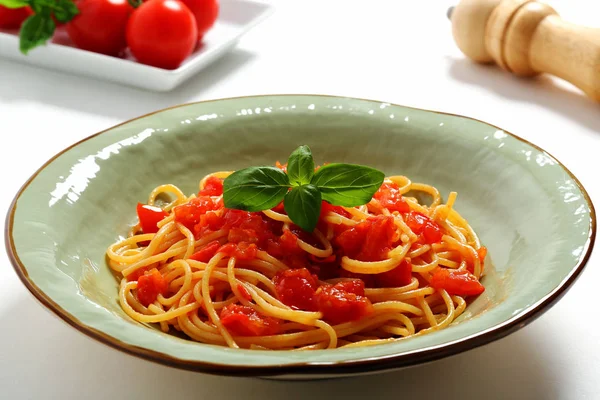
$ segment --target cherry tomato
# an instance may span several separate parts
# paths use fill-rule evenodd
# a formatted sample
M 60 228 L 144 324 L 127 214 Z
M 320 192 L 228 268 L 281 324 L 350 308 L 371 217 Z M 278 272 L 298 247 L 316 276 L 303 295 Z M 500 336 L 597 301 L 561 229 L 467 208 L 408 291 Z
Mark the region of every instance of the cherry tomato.
M 80 12 L 66 26 L 67 33 L 73 42 L 78 48 L 103 54 L 115 56 L 119 55 L 127 46 L 125 34 L 128 19 L 134 8 L 129 4 L 127 0 L 78 0 L 76 4 Z
M 2 6 L 0 6 L 0 28 L 7 29 L 18 29 L 21 25 L 33 12 L 30 7 L 24 7 L 12 9 Z
M 137 209 L 138 219 L 139 219 L 141 228 L 144 233 L 156 233 L 159 229 L 157 223 L 164 219 L 168 214 L 160 208 L 143 204 L 138 202 Z
M 132 53 L 139 62 L 164 69 L 176 69 L 193 51 L 196 45 L 198 32 L 196 22 L 192 13 L 187 6 L 178 0 L 148 0 L 133 12 L 127 24 L 126 33 L 127 43 Z
M 204 35 L 214 24 L 219 13 L 219 4 L 218 0 L 181 0 L 190 10 L 194 16 L 197 24 L 198 34 L 198 40 L 201 40 Z

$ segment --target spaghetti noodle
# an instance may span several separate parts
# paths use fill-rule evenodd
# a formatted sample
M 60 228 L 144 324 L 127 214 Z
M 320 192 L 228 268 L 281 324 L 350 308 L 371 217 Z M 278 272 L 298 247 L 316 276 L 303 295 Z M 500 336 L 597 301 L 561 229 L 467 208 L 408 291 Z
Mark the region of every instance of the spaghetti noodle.
M 465 310 L 467 297 L 479 295 L 484 289 L 479 280 L 483 273 L 486 250 L 469 224 L 454 208 L 457 193 L 451 192 L 445 205 L 437 188 L 414 182 L 403 176 L 388 177 L 367 205 L 349 208 L 323 203 L 317 228 L 311 233 L 304 232 L 292 223 L 281 205 L 262 212 L 248 212 L 223 208 L 222 182 L 231 172 L 217 172 L 202 178 L 198 193 L 188 197 L 174 185 L 161 185 L 151 192 L 146 205 L 138 204 L 139 223 L 131 229 L 128 237 L 111 245 L 107 251 L 109 265 L 120 278 L 119 302 L 126 314 L 140 323 L 157 323 L 165 333 L 175 329 L 195 341 L 238 348 L 290 350 L 335 348 L 376 344 L 421 335 L 447 327 Z M 431 196 L 430 205 L 419 204 L 418 192 Z M 159 200 L 168 196 L 169 202 Z

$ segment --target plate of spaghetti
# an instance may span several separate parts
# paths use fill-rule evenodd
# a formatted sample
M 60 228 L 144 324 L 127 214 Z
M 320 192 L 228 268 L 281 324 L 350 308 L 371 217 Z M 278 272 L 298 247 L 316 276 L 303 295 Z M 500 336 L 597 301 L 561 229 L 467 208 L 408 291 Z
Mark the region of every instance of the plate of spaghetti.
M 596 228 L 594 208 L 584 188 L 568 169 L 542 149 L 495 126 L 469 118 L 360 99 L 304 95 L 282 95 L 225 99 L 179 106 L 135 119 L 79 142 L 48 161 L 22 186 L 7 215 L 7 250 L 18 276 L 37 299 L 70 325 L 101 342 L 138 357 L 181 368 L 214 374 L 299 379 L 323 378 L 396 369 L 438 359 L 497 340 L 528 324 L 554 304 L 576 280 L 592 252 Z M 77 229 L 70 229 L 64 222 L 69 219 Z

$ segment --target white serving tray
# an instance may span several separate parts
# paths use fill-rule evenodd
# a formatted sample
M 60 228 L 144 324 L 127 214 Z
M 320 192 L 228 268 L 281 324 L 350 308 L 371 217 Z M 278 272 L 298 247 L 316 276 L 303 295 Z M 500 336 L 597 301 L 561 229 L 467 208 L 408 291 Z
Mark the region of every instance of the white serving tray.
M 0 31 L 0 57 L 11 59 L 20 62 L 37 66 L 114 82 L 155 91 L 168 91 L 176 87 L 208 65 L 235 47 L 240 37 L 275 11 L 273 5 L 246 0 L 221 0 L 219 16 L 215 24 L 203 39 L 202 45 L 176 70 L 167 70 L 138 63 L 129 54 L 122 58 L 108 56 L 75 48 L 70 41 L 64 29 L 59 29 L 52 42 L 34 49 L 26 56 L 19 52 L 18 37 L 16 32 Z

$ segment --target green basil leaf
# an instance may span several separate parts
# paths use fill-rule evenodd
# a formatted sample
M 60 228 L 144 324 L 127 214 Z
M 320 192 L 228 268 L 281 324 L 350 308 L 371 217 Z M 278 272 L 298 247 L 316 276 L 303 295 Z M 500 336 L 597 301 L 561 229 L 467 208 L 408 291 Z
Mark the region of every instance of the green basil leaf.
M 291 154 L 288 160 L 287 167 L 287 172 L 291 185 L 302 185 L 310 183 L 311 180 L 314 174 L 314 162 L 310 148 L 305 145 L 299 147 L 293 152 Z
M 285 196 L 284 201 L 284 209 L 292 221 L 301 228 L 308 232 L 312 232 L 316 227 L 319 217 L 322 203 L 321 194 L 318 188 L 310 184 L 293 187 Z
M 350 207 L 358 206 L 368 203 L 374 194 L 382 184 L 385 177 L 384 173 L 376 169 L 362 165 L 333 163 L 322 167 L 317 171 L 311 181 L 320 191 L 322 195 L 322 199 L 334 205 Z
M 49 12 L 43 12 L 43 13 L 30 16 L 26 19 L 21 27 L 20 34 L 20 49 L 23 54 L 27 54 L 29 51 L 38 46 L 46 43 L 53 36 L 55 29 L 55 24 L 50 16 Z
M 68 22 L 74 18 L 79 12 L 78 8 L 72 0 L 55 0 L 52 7 L 53 13 L 57 20 L 61 22 Z
M 26 6 L 29 4 L 25 1 L 21 0 L 0 0 L 0 5 L 10 9 L 21 8 Z
M 238 209 L 252 212 L 266 210 L 275 207 L 282 201 L 290 186 L 288 177 L 284 172 L 277 168 L 273 167 L 251 167 L 234 172 L 223 181 L 224 188 L 223 198 L 225 207 L 232 209 Z

